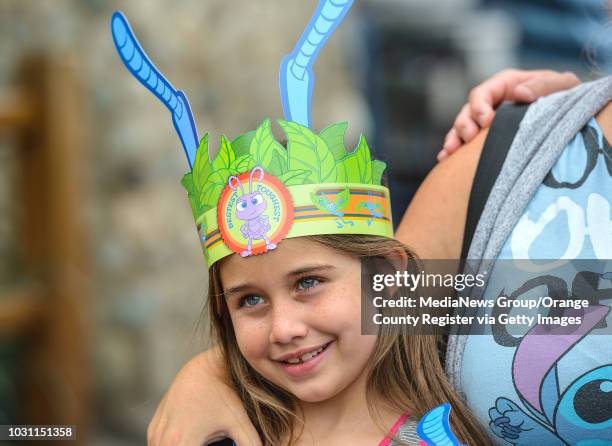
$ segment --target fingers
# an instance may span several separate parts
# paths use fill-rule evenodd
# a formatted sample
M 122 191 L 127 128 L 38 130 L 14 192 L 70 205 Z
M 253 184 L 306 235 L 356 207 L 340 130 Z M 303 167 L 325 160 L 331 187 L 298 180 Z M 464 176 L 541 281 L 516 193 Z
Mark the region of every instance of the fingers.
M 472 109 L 471 104 L 467 104 L 463 106 L 454 123 L 454 128 L 458 137 L 463 141 L 468 141 L 474 138 L 480 129 L 480 126 L 474 121 Z
M 470 112 L 469 117 L 476 124 L 483 128 L 490 124 L 494 113 L 494 109 L 502 102 L 508 91 L 508 81 L 506 72 L 501 72 L 471 90 L 469 96 L 468 103 Z
M 511 96 L 511 92 L 520 84 L 530 79 L 542 77 L 546 71 L 542 70 L 527 71 L 512 69 L 508 69 L 500 72 L 473 88 L 470 92 L 468 101 L 471 111 L 471 118 L 482 128 L 488 127 L 492 121 L 494 114 L 494 110 L 505 100 L 514 100 Z
M 488 128 L 491 124 L 495 115 L 495 110 L 502 102 L 507 101 L 530 103 L 541 97 L 559 91 L 575 87 L 582 81 L 572 72 L 561 73 L 549 70 L 534 70 L 530 71 L 511 69 L 501 71 L 472 89 L 469 94 L 468 103 L 464 105 L 454 121 L 453 127 L 446 136 L 442 149 L 436 158 L 440 161 L 449 156 L 475 137 L 481 129 Z
M 470 118 L 482 128 L 488 127 L 492 121 L 495 110 L 504 100 L 531 103 L 540 97 L 578 85 L 581 81 L 574 73 L 568 72 L 561 73 L 550 70 L 533 70 L 529 71 L 509 69 L 500 72 L 472 89 L 469 96 L 469 103 L 471 110 Z
M 474 136 L 467 140 L 463 140 L 458 134 L 454 126 L 447 134 L 445 137 L 443 147 L 436 156 L 438 163 L 454 153 L 458 150 L 468 141 L 474 138 Z M 470 130 L 468 130 L 464 133 L 470 134 Z M 479 127 L 476 133 L 478 133 Z
M 454 122 L 453 127 L 446 136 L 442 149 L 436 158 L 440 161 L 456 151 L 465 143 L 473 139 L 478 133 L 481 128 L 487 128 L 491 123 L 495 114 L 494 110 L 508 95 L 509 88 L 514 88 L 515 84 L 528 79 L 525 72 L 517 70 L 504 70 L 472 89 L 469 94 L 469 102 L 462 107 Z
M 526 80 L 518 84 L 513 90 L 511 95 L 513 100 L 517 102 L 524 102 L 529 103 L 534 101 L 538 98 L 544 96 L 560 91 L 574 87 L 581 83 L 580 79 L 572 72 L 557 73 L 550 71 L 543 75 Z
M 458 137 L 457 133 L 454 127 L 448 133 L 445 138 L 445 143 L 444 141 L 443 149 L 439 152 L 437 156 L 437 160 L 440 161 L 453 153 L 460 148 L 463 143 L 459 136 Z
M 476 136 L 480 129 L 479 125 L 475 123 L 471 116 L 472 113 L 469 104 L 465 104 L 455 120 L 453 127 L 447 134 L 444 141 L 443 148 L 437 156 L 438 162 L 455 152 L 466 141 L 470 141 Z

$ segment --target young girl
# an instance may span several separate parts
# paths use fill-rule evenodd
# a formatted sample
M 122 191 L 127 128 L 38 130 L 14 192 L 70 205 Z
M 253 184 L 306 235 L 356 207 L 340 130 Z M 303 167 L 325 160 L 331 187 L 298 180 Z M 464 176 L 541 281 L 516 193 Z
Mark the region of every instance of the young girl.
M 199 142 L 187 98 L 171 86 L 148 60 L 121 14 L 114 14 L 112 26 L 116 47 L 130 71 L 170 109 L 192 170 L 182 181 L 187 190 L 210 268 L 209 310 L 214 338 L 218 341 L 231 388 L 237 393 L 262 442 L 269 445 L 290 444 L 416 444 L 415 420 L 428 410 L 446 401 L 454 408 L 452 425 L 462 441 L 472 445 L 485 445 L 488 441 L 457 395 L 449 387 L 438 357 L 438 340 L 435 336 L 409 335 L 406 330 L 382 326 L 377 336 L 361 335 L 361 259 L 374 257 L 388 260 L 390 266 L 399 256 L 410 270 L 415 268 L 415 256 L 392 237 L 387 189 L 378 186 L 385 164 L 371 160 L 365 138 L 351 154 L 333 144 L 343 126 L 336 124 L 317 135 L 309 130 L 310 115 L 309 88 L 296 80 L 309 73 L 319 48 L 307 48 L 313 39 L 301 39 L 297 49 L 281 65 L 281 90 L 287 121 L 279 122 L 289 139 L 287 152 L 273 137 L 268 120 L 260 128 L 231 142 L 222 138 L 219 153 L 212 162 L 208 157 L 207 137 Z M 304 36 L 314 34 L 323 44 L 347 10 L 323 2 Z M 317 37 L 318 29 L 327 29 L 327 35 Z
M 221 348 L 231 387 L 235 389 L 264 444 L 275 445 L 287 444 L 416 445 L 419 441 L 415 431 L 416 420 L 428 410 L 444 402 L 450 402 L 454 412 L 453 428 L 465 444 L 486 445 L 488 441 L 459 398 L 450 388 L 439 360 L 436 336 L 409 335 L 404 331 L 384 325 L 377 336 L 361 335 L 361 259 L 368 257 L 388 258 L 391 263 L 401 254 L 411 269 L 416 267 L 414 255 L 395 239 L 365 235 L 315 235 L 285 240 L 272 252 L 246 259 L 234 254 L 212 265 L 209 271 L 209 311 L 213 333 Z

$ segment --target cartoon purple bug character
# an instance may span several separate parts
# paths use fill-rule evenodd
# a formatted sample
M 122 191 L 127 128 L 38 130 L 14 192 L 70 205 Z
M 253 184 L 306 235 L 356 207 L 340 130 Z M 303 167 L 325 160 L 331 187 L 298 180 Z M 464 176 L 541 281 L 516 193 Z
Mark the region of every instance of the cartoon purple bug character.
M 260 182 L 264 179 L 264 171 L 260 166 L 256 166 L 251 171 L 249 178 L 249 194 L 245 193 L 241 182 L 236 176 L 232 176 L 228 179 L 228 183 L 231 189 L 237 191 L 238 186 L 243 194 L 238 199 L 236 205 L 236 217 L 246 222 L 239 228 L 244 237 L 248 239 L 248 248 L 240 253 L 243 258 L 252 255 L 252 246 L 253 240 L 258 240 L 262 239 L 265 241 L 267 250 L 272 250 L 276 248 L 277 244 L 271 242 L 266 234 L 270 229 L 269 217 L 263 213 L 267 210 L 267 203 L 261 193 L 252 191 L 252 182 L 254 173 L 259 171 L 259 178 L 256 180 Z M 237 186 L 233 184 L 234 180 Z

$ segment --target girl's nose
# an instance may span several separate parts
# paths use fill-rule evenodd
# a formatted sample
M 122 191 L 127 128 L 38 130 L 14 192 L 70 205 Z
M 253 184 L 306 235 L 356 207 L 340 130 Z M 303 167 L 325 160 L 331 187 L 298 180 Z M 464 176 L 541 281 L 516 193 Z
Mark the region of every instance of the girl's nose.
M 290 343 L 295 340 L 306 336 L 308 332 L 308 326 L 303 317 L 302 312 L 297 303 L 293 302 L 293 304 L 275 305 L 271 315 L 270 342 L 284 344 Z

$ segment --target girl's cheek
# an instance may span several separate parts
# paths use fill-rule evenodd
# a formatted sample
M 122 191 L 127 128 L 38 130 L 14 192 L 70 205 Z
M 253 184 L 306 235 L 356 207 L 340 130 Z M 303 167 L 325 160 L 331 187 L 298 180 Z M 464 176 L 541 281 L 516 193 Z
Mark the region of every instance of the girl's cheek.
M 361 329 L 361 314 L 359 302 L 353 302 L 345 297 L 336 295 L 330 298 L 326 303 L 319 306 L 312 311 L 309 320 L 309 327 L 317 331 L 338 336 L 344 335 L 355 332 L 360 333 Z
M 234 329 L 238 346 L 244 357 L 248 360 L 264 354 L 267 350 L 268 339 L 266 333 L 265 327 L 260 323 L 249 323 L 238 318 L 238 320 L 234 319 Z
M 361 288 L 352 284 L 346 285 L 340 285 L 332 289 L 325 298 L 321 300 L 321 304 L 319 310 L 322 315 L 327 315 L 326 320 L 337 320 L 346 323 L 356 322 L 360 323 L 361 317 Z

